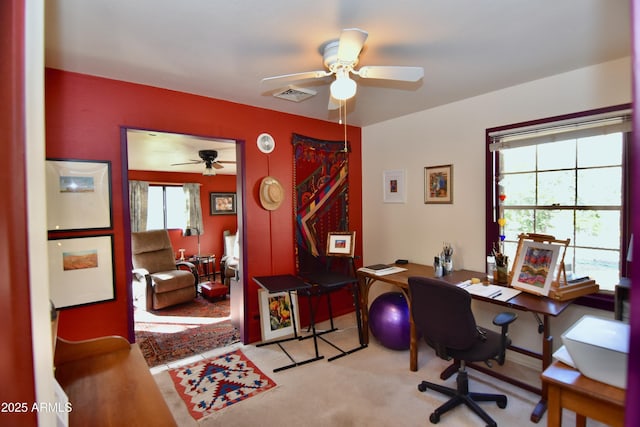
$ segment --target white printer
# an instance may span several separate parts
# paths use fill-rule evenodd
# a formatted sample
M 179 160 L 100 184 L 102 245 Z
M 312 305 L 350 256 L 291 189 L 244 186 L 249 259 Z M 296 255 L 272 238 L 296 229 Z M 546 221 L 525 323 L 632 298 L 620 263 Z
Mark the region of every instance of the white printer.
M 590 315 L 585 315 L 562 334 L 562 341 L 568 352 L 574 366 L 585 376 L 620 388 L 626 388 L 627 376 L 627 366 L 629 347 L 630 328 L 628 324 L 620 321 L 606 319 Z M 559 349 L 558 353 L 562 353 Z

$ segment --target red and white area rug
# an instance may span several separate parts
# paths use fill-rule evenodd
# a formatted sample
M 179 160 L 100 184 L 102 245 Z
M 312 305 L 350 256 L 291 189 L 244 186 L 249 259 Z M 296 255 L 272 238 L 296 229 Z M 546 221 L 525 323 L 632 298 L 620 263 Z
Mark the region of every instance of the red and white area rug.
M 168 370 L 177 391 L 185 403 L 192 417 L 198 420 L 216 411 L 246 399 L 276 386 L 274 382 L 256 367 L 244 354 L 240 349 L 216 357 L 200 361 L 192 364 Z

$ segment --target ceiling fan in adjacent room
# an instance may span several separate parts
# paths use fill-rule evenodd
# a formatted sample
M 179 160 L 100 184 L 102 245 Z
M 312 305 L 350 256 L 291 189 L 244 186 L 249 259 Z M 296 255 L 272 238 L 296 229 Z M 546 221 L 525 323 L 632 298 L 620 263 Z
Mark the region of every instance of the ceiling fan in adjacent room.
M 236 162 L 232 161 L 221 161 L 217 160 L 218 154 L 217 150 L 201 150 L 197 152 L 201 160 L 192 160 L 188 162 L 171 164 L 171 166 L 185 165 L 205 163 L 205 170 L 202 174 L 206 176 L 211 176 L 216 175 L 215 169 L 221 169 L 225 167 L 221 164 L 232 164 Z
M 330 91 L 329 110 L 340 108 L 340 104 L 356 95 L 357 83 L 352 79 L 353 75 L 362 78 L 379 79 L 412 82 L 416 82 L 423 78 L 424 72 L 423 67 L 399 66 L 364 66 L 358 69 L 354 68 L 359 63 L 359 57 L 368 35 L 366 31 L 356 28 L 342 30 L 339 40 L 332 40 L 323 44 L 320 49 L 323 54 L 324 64 L 328 70 L 323 70 L 304 72 L 271 77 L 262 79 L 263 84 L 274 84 L 300 80 L 317 79 L 335 75 L 335 80 L 331 83 Z

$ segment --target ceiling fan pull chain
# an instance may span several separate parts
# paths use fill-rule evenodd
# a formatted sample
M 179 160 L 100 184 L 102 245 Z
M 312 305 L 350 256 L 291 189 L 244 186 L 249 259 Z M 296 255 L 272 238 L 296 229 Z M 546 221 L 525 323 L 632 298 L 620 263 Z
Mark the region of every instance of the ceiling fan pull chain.
M 346 100 L 341 100 L 341 114 L 344 114 L 344 152 L 347 153 L 348 151 L 347 135 L 346 110 Z

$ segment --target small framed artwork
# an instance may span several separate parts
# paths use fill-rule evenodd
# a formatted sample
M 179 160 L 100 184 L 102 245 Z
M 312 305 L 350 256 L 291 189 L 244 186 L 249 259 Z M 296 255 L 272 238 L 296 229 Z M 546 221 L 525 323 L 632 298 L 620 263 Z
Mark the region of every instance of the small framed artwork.
M 383 199 L 384 203 L 406 203 L 406 193 L 405 170 L 389 170 L 383 172 Z
M 518 253 L 518 257 L 515 261 L 511 283 L 511 287 L 531 293 L 540 295 L 547 296 L 554 278 L 555 267 L 559 256 L 560 250 L 563 246 L 556 244 L 531 241 L 522 241 Z
M 355 248 L 355 231 L 348 232 L 328 232 L 326 256 L 336 256 L 353 257 Z
M 236 214 L 236 193 L 215 193 L 211 192 L 210 195 L 210 215 L 215 215 Z
M 47 225 L 48 231 L 62 231 L 96 229 L 110 229 L 112 223 L 110 162 L 61 159 L 46 159 L 46 168 Z
M 50 296 L 56 308 L 66 308 L 100 302 L 111 301 L 115 299 L 115 289 L 113 259 L 113 236 L 109 235 L 84 237 L 53 239 L 48 241 Z
M 262 339 L 266 341 L 294 334 L 294 325 L 293 316 L 295 316 L 296 322 L 297 332 L 299 332 L 299 324 L 297 320 L 299 316 L 297 296 L 296 292 L 284 292 L 270 293 L 263 289 L 259 289 L 259 302 L 261 325 Z
M 441 166 L 425 167 L 425 204 L 433 203 L 434 204 L 453 204 L 453 165 L 439 165 Z

